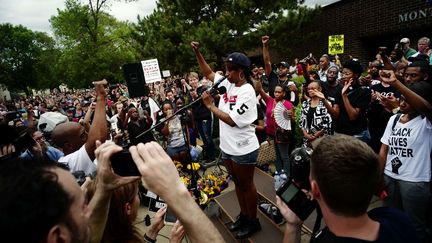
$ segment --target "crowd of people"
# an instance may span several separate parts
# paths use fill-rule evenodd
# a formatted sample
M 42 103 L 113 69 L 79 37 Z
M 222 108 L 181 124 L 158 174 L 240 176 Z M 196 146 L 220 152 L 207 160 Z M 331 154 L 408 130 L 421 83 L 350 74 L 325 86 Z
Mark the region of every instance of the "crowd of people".
M 258 195 L 253 178 L 261 142 L 272 140 L 276 154 L 274 174 L 289 180 L 294 177 L 289 153 L 298 146 L 312 148 L 309 195 L 319 203 L 326 226 L 315 238 L 317 242 L 429 242 L 432 237 L 431 163 L 432 151 L 432 59 L 430 38 L 419 38 L 417 50 L 410 48 L 410 40 L 404 37 L 390 52 L 381 47 L 366 68 L 357 58 L 322 55 L 318 60 L 311 54 L 301 60 L 295 59 L 291 65 L 285 60 L 272 65 L 269 48 L 270 36 L 261 36 L 263 65 L 252 63 L 244 53 L 235 52 L 228 55 L 220 71 L 212 70 L 201 53 L 199 42 L 191 42 L 191 50 L 195 53 L 202 77 L 196 71 L 148 84 L 148 95 L 130 98 L 127 85 L 109 83 L 105 80 L 94 82 L 94 88 L 62 91 L 55 89 L 48 95 L 35 95 L 0 103 L 0 128 L 3 135 L 0 142 L 0 228 L 3 236 L 10 241 L 123 242 L 154 242 L 158 232 L 163 226 L 164 208 L 157 213 L 146 235 L 141 236 L 133 224 L 140 204 L 138 196 L 138 179 L 148 189 L 162 197 L 179 219 L 172 231 L 171 242 L 180 242 L 186 233 L 193 242 L 223 242 L 222 237 L 180 181 L 173 160 L 185 164 L 198 161 L 204 165 L 213 164 L 219 157 L 232 178 L 240 210 L 235 222 L 228 226 L 238 239 L 244 239 L 261 230 L 257 214 Z M 113 154 L 128 149 L 142 176 L 121 177 L 112 171 L 110 159 Z M 277 197 L 277 204 L 286 221 L 284 242 L 299 242 L 301 220 Z M 385 207 L 366 212 L 373 194 L 380 194 Z M 215 120 L 220 134 L 213 133 Z M 28 229 L 27 234 L 20 234 L 23 228 Z

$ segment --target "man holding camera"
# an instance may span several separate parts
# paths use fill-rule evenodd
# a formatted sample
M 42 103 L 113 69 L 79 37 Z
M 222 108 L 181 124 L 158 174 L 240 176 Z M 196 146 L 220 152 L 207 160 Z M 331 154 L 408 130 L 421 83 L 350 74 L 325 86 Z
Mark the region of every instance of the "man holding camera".
M 317 202 L 322 212 L 326 227 L 316 235 L 314 242 L 390 242 L 394 243 L 401 242 L 419 242 L 414 229 L 406 215 L 396 209 L 386 208 L 377 208 L 367 212 L 368 207 L 379 180 L 379 166 L 377 156 L 369 146 L 357 139 L 344 135 L 336 135 L 323 138 L 315 148 L 312 154 L 311 161 L 310 179 L 311 195 Z M 302 222 L 278 196 L 277 203 L 280 210 L 287 222 L 285 231 L 284 242 L 300 242 L 300 231 Z

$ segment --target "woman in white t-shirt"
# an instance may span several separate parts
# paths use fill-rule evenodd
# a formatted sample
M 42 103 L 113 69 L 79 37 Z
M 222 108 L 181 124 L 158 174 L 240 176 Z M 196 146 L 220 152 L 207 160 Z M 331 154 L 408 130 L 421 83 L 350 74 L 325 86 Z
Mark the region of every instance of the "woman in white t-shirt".
M 218 107 L 216 107 L 209 92 L 204 92 L 202 96 L 204 105 L 219 119 L 220 143 L 220 148 L 222 152 L 222 158 L 235 184 L 235 189 L 240 207 L 240 213 L 235 222 L 228 227 L 231 231 L 238 231 L 235 237 L 241 239 L 248 237 L 262 228 L 257 217 L 257 207 L 258 195 L 253 180 L 254 172 L 259 145 L 254 128 L 251 124 L 257 119 L 257 99 L 250 78 L 250 67 L 251 63 L 248 57 L 241 53 L 236 52 L 229 55 L 225 61 L 226 73 L 226 78 L 217 73 L 213 72 L 199 51 L 199 44 L 193 41 L 191 45 L 194 51 L 202 73 L 216 84 L 220 82 L 219 87 L 225 87 L 227 92 L 220 96 Z
M 400 111 L 403 113 L 395 115 L 390 118 L 383 136 L 381 139 L 382 144 L 380 152 L 380 165 L 384 175 L 384 184 L 386 187 L 388 196 L 384 200 L 384 205 L 398 208 L 406 212 L 412 221 L 420 239 L 426 239 L 427 215 L 428 208 L 431 204 L 430 184 L 431 176 L 432 125 L 432 110 L 431 101 L 432 85 L 426 81 L 422 81 L 414 83 L 408 88 L 395 78 L 394 71 L 382 70 L 381 77 L 384 82 L 388 83 L 400 91 L 402 95 L 400 99 Z

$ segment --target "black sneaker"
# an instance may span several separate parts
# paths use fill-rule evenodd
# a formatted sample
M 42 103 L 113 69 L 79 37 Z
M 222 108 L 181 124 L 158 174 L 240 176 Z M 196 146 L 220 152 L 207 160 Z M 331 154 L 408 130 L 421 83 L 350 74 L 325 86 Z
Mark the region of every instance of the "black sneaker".
M 236 221 L 227 227 L 231 231 L 236 231 L 240 229 L 241 227 L 247 223 L 247 218 L 244 214 L 243 216 L 241 213 L 236 217 Z
M 253 234 L 261 230 L 261 226 L 258 218 L 251 220 L 248 219 L 246 224 L 242 227 L 236 235 L 237 240 L 238 239 L 242 239 L 250 237 Z
M 212 166 L 216 165 L 216 161 L 214 160 L 210 161 L 212 160 L 207 160 L 205 161 L 201 161 L 200 164 L 201 165 L 203 169 L 207 169 L 211 167 Z

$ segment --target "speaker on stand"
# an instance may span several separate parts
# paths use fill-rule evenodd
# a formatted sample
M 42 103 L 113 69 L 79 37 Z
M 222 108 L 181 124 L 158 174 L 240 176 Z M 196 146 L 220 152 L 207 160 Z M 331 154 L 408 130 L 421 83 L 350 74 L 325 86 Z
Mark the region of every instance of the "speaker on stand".
M 132 98 L 144 96 L 148 96 L 149 92 L 149 89 L 145 81 L 143 70 L 141 63 L 130 63 L 122 66 L 124 77 L 127 83 L 128 90 L 130 98 Z

